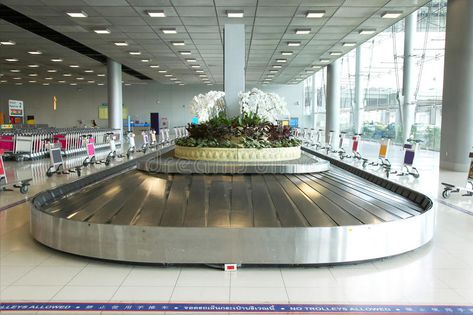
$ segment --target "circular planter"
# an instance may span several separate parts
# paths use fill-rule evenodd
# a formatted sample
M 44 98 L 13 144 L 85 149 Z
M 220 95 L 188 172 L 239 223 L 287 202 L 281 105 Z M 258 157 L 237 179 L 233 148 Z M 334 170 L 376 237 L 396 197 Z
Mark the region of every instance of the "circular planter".
M 255 149 L 251 148 L 208 148 L 192 147 L 176 146 L 174 153 L 175 157 L 188 160 L 201 160 L 210 161 L 233 162 L 239 161 L 250 162 L 275 161 L 280 161 L 298 159 L 301 157 L 301 150 L 300 146 L 294 147 L 270 148 Z

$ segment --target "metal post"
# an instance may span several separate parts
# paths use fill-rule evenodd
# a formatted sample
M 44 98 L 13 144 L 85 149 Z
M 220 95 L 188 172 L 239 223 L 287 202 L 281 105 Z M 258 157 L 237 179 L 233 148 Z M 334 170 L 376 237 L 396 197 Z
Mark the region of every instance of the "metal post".
M 440 168 L 455 171 L 467 171 L 469 162 L 468 154 L 473 145 L 473 57 L 473 10 L 473 0 L 449 0 L 447 8 L 447 20 L 445 54 L 442 120 L 440 157 Z
M 417 10 L 405 18 L 404 54 L 403 73 L 403 127 L 402 134 L 404 143 L 408 139 L 411 134 L 411 128 L 415 121 L 415 116 L 416 102 L 414 92 L 415 94 L 414 69 L 415 60 L 414 51 L 414 43 L 417 24 Z
M 332 142 L 336 143 L 340 129 L 339 116 L 340 118 L 340 59 L 338 59 L 327 66 L 327 84 L 326 107 L 326 142 L 329 138 L 329 131 L 332 130 L 334 131 Z
M 239 93 L 245 91 L 245 28 L 244 24 L 225 24 L 224 33 L 224 87 L 227 116 L 236 116 L 240 114 L 239 97 Z
M 122 66 L 118 63 L 111 59 L 107 59 L 107 67 L 108 109 L 108 122 L 109 128 L 118 129 L 120 130 L 120 139 L 124 138 L 123 137 L 123 126 L 122 107 L 123 103 L 122 98 Z
M 361 46 L 356 47 L 356 56 L 355 79 L 355 101 L 353 111 L 353 125 L 355 133 L 360 133 L 362 126 L 362 118 L 363 102 L 361 84 Z

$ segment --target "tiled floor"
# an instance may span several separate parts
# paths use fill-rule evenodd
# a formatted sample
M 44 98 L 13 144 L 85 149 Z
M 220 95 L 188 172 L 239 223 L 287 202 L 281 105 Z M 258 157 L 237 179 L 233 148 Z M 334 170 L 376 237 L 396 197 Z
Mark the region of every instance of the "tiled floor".
M 473 198 L 452 197 L 446 204 L 437 202 L 440 187 L 438 178 L 458 184 L 465 184 L 466 174 L 438 171 L 438 153 L 422 151 L 417 162 L 421 175 L 420 179 L 392 177 L 392 179 L 426 193 L 435 200 L 435 210 L 437 214 L 436 233 L 433 241 L 422 248 L 399 256 L 351 265 L 315 267 L 255 267 L 245 266 L 236 272 L 225 272 L 204 266 L 172 266 L 168 267 L 107 262 L 65 254 L 45 247 L 32 240 L 29 234 L 29 204 L 25 203 L 0 212 L 0 301 L 124 301 L 173 302 L 241 302 L 291 303 L 414 304 L 432 304 L 473 305 L 473 216 L 452 208 L 449 204 L 473 212 Z M 33 193 L 64 182 L 69 178 L 54 177 L 50 179 L 39 178 L 32 189 Z M 376 157 L 376 144 L 364 144 L 368 156 Z M 403 152 L 398 148 L 392 148 L 392 161 L 399 160 Z M 4 193 L 0 201 L 4 206 L 19 196 L 8 196 Z M 29 168 L 26 161 L 20 167 Z

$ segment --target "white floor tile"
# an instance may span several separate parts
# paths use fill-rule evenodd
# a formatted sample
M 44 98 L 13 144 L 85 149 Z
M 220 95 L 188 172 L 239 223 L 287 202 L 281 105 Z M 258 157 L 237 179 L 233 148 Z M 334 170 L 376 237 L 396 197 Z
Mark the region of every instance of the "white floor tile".
M 121 285 L 123 281 L 130 272 L 132 267 L 130 266 L 104 267 L 93 267 L 88 265 L 73 278 L 69 285 L 76 286 L 117 286 Z
M 1 266 L 0 264 L 0 286 L 4 287 L 9 285 L 13 283 L 25 275 L 31 270 L 35 267 L 33 266 Z
M 282 278 L 280 268 L 272 268 L 268 269 L 264 268 L 252 268 L 246 269 L 242 268 L 237 271 L 232 273 L 231 274 L 231 286 L 234 287 L 284 287 L 284 283 Z
M 71 267 L 42 267 L 38 266 L 33 269 L 19 279 L 13 284 L 18 285 L 27 285 L 38 286 L 47 285 L 51 286 L 58 285 L 65 285 L 73 279 L 83 268 Z
M 208 286 L 215 287 L 230 286 L 230 281 L 231 273 L 220 270 L 215 269 L 211 269 L 207 267 L 200 268 L 182 268 L 176 286 L 193 286 L 206 287 Z
M 2 301 L 49 301 L 63 286 L 20 286 L 13 285 L 8 287 L 2 291 Z
M 230 298 L 231 302 L 244 302 L 275 303 L 288 303 L 289 299 L 285 287 L 231 287 Z
M 180 268 L 162 268 L 150 266 L 146 266 L 142 267 L 134 267 L 123 283 L 123 286 L 175 286 L 177 280 L 180 272 Z
M 424 290 L 418 289 L 414 290 L 407 290 L 406 295 L 408 298 L 410 303 L 415 304 L 437 304 L 460 305 L 469 305 L 470 301 L 456 292 L 452 289 L 426 289 Z
M 230 302 L 230 290 L 228 286 L 216 287 L 190 287 L 180 286 L 175 288 L 171 298 L 171 302 Z
M 142 301 L 160 303 L 169 301 L 174 287 L 167 287 L 159 286 L 161 287 L 143 286 L 121 286 L 114 295 L 111 300 L 114 301 L 135 302 Z
M 94 301 L 99 301 L 106 302 L 110 300 L 115 293 L 118 287 L 112 286 L 64 286 L 52 299 L 52 301 L 81 301 L 85 302 Z
M 0 256 L 0 265 L 7 266 L 35 266 L 39 264 L 48 258 L 51 254 L 44 252 L 45 253 L 34 250 L 27 251 L 26 250 L 22 251 L 12 251 L 10 254 L 3 257 Z
M 348 303 L 348 297 L 344 288 L 332 288 L 328 289 L 324 288 L 292 287 L 288 287 L 287 291 L 289 298 L 290 303 L 305 303 L 309 304 L 330 303 Z
M 470 305 L 473 305 L 473 289 L 455 289 L 453 290 L 461 296 L 468 300 Z
M 442 269 L 435 271 L 434 276 L 447 284 L 449 288 L 458 289 L 473 289 L 473 269 Z
M 335 287 L 338 285 L 335 279 L 331 273 L 328 268 L 324 267 L 320 268 L 294 268 L 288 267 L 286 268 L 281 268 L 282 274 L 284 281 L 286 287 L 322 287 L 326 288 Z
M 92 260 L 90 259 L 78 256 L 64 254 L 59 252 L 57 252 L 49 257 L 40 264 L 40 266 L 49 266 L 54 267 L 61 266 L 74 267 L 78 267 L 82 268 L 89 264 L 89 262 Z

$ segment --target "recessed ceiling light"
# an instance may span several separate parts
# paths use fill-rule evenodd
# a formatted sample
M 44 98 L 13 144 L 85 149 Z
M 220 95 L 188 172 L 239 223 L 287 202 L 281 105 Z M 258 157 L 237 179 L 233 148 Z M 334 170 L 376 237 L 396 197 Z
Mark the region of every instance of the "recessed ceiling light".
M 272 68 L 277 69 L 279 69 L 283 67 L 280 65 L 273 65 Z
M 87 83 L 95 83 L 95 81 L 94 80 L 91 80 L 87 81 Z
M 286 63 L 287 61 L 287 59 L 276 59 L 276 62 L 281 63 Z
M 131 86 L 131 84 L 130 83 L 126 83 L 123 85 L 127 86 Z
M 38 81 L 34 80 L 31 80 L 27 82 L 31 83 L 36 83 Z
M 37 68 L 40 66 L 36 64 L 31 64 L 29 65 L 28 66 L 28 67 L 33 68 Z
M 342 55 L 342 52 L 334 51 L 330 52 L 330 55 L 333 56 L 338 56 Z
M 47 72 L 52 73 L 54 73 L 58 71 L 55 69 L 48 69 Z
M 141 62 L 147 63 L 150 62 L 150 59 L 141 59 Z
M 91 69 L 87 69 L 89 70 L 84 70 L 85 73 L 92 73 L 95 71 Z
M 274 78 L 275 75 L 271 74 L 269 74 L 268 73 L 267 78 Z
M 165 70 L 159 70 L 158 73 L 167 73 L 167 71 Z
M 53 62 L 61 62 L 64 60 L 60 58 L 54 58 L 50 60 Z
M 150 65 L 150 68 L 158 68 L 161 66 L 157 65 Z
M 43 53 L 40 51 L 28 51 L 29 54 L 36 55 L 40 55 Z
M 208 86 L 212 86 L 214 84 L 210 83 L 207 83 Z
M 64 73 L 66 74 L 63 74 L 63 76 L 67 77 L 71 77 L 72 75 L 68 73 Z
M 77 83 L 70 83 L 71 86 L 73 86 L 77 85 Z
M 326 12 L 323 10 L 310 10 L 306 12 L 306 18 L 322 18 L 324 16 Z
M 361 31 L 360 29 L 358 33 L 361 35 L 367 35 L 374 34 L 375 32 L 375 30 L 373 29 L 362 29 Z
M 199 68 L 202 66 L 198 65 L 193 65 L 190 67 L 195 68 Z
M 140 55 L 143 54 L 139 51 L 130 51 L 129 54 L 132 55 Z
M 22 78 L 20 77 L 15 77 L 12 79 L 16 80 L 20 80 Z
M 228 18 L 243 18 L 244 16 L 244 11 L 242 10 L 227 10 L 226 13 Z
M 15 83 L 15 85 L 23 85 L 23 83 Z
M 287 45 L 291 47 L 296 47 L 301 45 L 301 42 L 289 41 L 291 42 L 287 42 Z
M 178 31 L 174 28 L 161 28 L 161 32 L 165 34 L 176 34 L 177 32 Z
M 205 71 L 201 70 L 197 70 L 194 72 L 198 73 L 202 73 Z
M 356 46 L 356 43 L 354 42 L 344 42 L 342 45 L 342 46 L 347 47 L 351 47 Z
M 178 79 L 174 77 L 171 77 L 170 79 L 171 81 L 175 81 Z
M 265 78 L 264 81 L 272 81 L 272 79 L 270 78 Z
M 50 83 L 44 83 L 41 85 L 46 86 L 50 85 Z
M 182 55 L 191 55 L 191 51 L 180 51 L 178 52 Z
M 77 77 L 76 80 L 84 80 L 84 78 L 82 77 Z
M 313 65 L 312 68 L 315 69 L 319 69 L 322 67 L 318 65 Z
M 9 40 L 7 41 L 0 41 L 0 45 L 5 45 L 5 46 L 9 45 L 13 45 L 17 44 L 13 41 Z
M 166 17 L 166 15 L 163 10 L 148 10 L 144 12 L 149 15 L 147 16 L 154 17 Z
M 31 73 L 33 74 L 28 74 L 28 76 L 35 77 L 36 77 L 39 75 L 35 73 Z
M 381 14 L 381 16 L 382 18 L 393 19 L 400 17 L 403 13 L 402 11 L 385 11 L 385 12 Z
M 83 18 L 88 17 L 87 13 L 83 11 L 80 11 L 76 12 L 67 12 L 65 13 L 71 17 L 78 18 Z
M 172 45 L 177 46 L 184 46 L 185 44 L 185 42 L 183 41 L 172 41 L 172 43 L 171 41 Z
M 105 74 L 97 74 L 98 77 L 105 77 Z
M 17 69 L 11 69 L 10 72 L 17 73 L 21 71 Z
M 77 65 L 69 65 L 69 67 L 74 68 L 78 68 L 81 66 Z
M 269 70 L 269 73 L 276 73 L 279 71 L 277 70 Z
M 328 59 L 320 59 L 319 61 L 322 63 L 328 63 L 331 61 Z
M 59 80 L 61 81 L 58 81 L 58 83 L 65 83 L 67 82 L 63 80 Z
M 54 78 L 50 77 L 46 77 L 45 80 L 52 80 Z
M 285 56 L 289 56 L 293 54 L 293 51 L 282 51 L 281 54 Z
M 6 58 L 5 60 L 8 62 L 15 62 L 20 61 L 18 59 L 14 58 Z
M 174 75 L 170 74 L 166 74 L 163 76 L 167 77 L 171 77 Z
M 196 61 L 196 59 L 192 58 L 190 59 L 186 59 L 187 62 L 191 63 L 195 63 Z
M 125 41 L 121 42 L 115 42 L 113 43 L 117 46 L 128 46 L 129 44 Z
M 305 29 L 296 29 L 295 34 L 298 35 L 303 35 L 310 34 L 311 30 L 312 29 L 309 28 Z
M 105 85 L 103 84 L 105 83 L 99 83 L 96 85 L 101 86 Z
M 183 86 L 184 84 L 183 83 L 179 83 L 178 85 Z
M 207 77 L 207 75 L 205 74 L 200 74 L 199 77 Z
M 308 73 L 314 73 L 314 70 L 306 69 L 305 72 Z
M 98 34 L 109 34 L 112 32 L 108 29 L 94 29 L 93 31 Z

